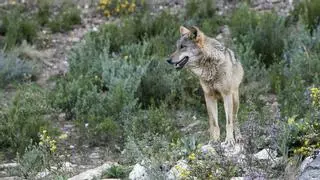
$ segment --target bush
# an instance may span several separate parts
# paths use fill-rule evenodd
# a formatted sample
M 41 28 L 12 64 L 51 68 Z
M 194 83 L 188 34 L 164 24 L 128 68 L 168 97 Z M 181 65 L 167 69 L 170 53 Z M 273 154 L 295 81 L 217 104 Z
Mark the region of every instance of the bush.
M 293 14 L 297 16 L 300 16 L 306 25 L 307 28 L 311 34 L 312 35 L 313 33 L 317 28 L 320 23 L 320 2 L 316 0 L 303 0 L 296 6 L 294 11 Z
M 132 118 L 128 123 L 126 129 L 128 130 L 128 134 L 139 140 L 143 139 L 145 135 L 146 134 L 159 135 L 168 138 L 169 142 L 178 138 L 179 137 L 179 133 L 176 125 L 173 119 L 171 119 L 172 115 L 169 114 L 167 108 L 165 105 L 161 105 L 159 108 L 153 107 L 147 110 L 144 110 L 138 111 L 137 115 L 133 117 Z M 146 127 L 142 129 L 141 127 Z
M 274 14 L 270 13 L 258 14 L 250 9 L 246 6 L 242 6 L 239 10 L 235 11 L 232 17 L 230 24 L 231 29 L 233 34 L 237 39 L 240 43 L 253 42 L 252 47 L 257 57 L 268 67 L 273 64 L 280 62 L 282 57 L 285 46 L 285 40 L 287 36 L 287 31 L 284 23 L 284 19 Z
M 125 168 L 120 165 L 115 165 L 111 166 L 104 174 L 103 177 L 110 178 L 125 178 L 127 173 Z
M 249 8 L 248 5 L 244 4 L 242 4 L 239 8 L 234 11 L 231 17 L 230 23 L 230 27 L 232 32 L 233 37 L 238 38 L 236 39 L 240 41 L 238 42 L 244 43 L 244 40 L 242 40 L 242 36 L 248 35 L 248 34 L 253 32 L 256 28 L 258 24 L 259 18 L 257 13 Z
M 12 104 L 8 107 L 1 110 L 0 119 L 0 142 L 1 148 L 10 148 L 14 152 L 18 152 L 22 154 L 27 146 L 29 145 L 30 141 L 37 142 L 39 141 L 38 133 L 43 127 L 53 132 L 54 129 L 50 126 L 50 122 L 45 119 L 45 114 L 46 115 L 52 111 L 48 105 L 46 94 L 42 89 L 34 85 L 27 85 L 21 87 L 17 92 L 13 100 Z
M 38 25 L 36 21 L 34 20 L 32 16 L 27 16 L 23 14 L 24 9 L 19 7 L 16 7 L 10 11 L 4 16 L 2 18 L 3 26 L 1 31 L 4 31 L 1 33 L 5 35 L 4 43 L 4 47 L 7 51 L 8 50 L 12 48 L 17 44 L 19 44 L 24 40 L 25 40 L 31 44 L 34 40 L 37 34 L 38 29 Z
M 49 20 L 52 12 L 51 11 L 51 1 L 49 0 L 42 0 L 38 2 L 38 10 L 36 15 L 38 23 L 42 26 L 43 26 L 49 23 Z
M 215 1 L 210 0 L 206 0 L 203 2 L 201 2 L 201 3 L 196 0 L 188 0 L 186 6 L 186 16 L 188 19 L 193 18 L 199 19 L 211 18 L 215 15 L 216 9 L 215 5 Z
M 48 25 L 50 28 L 52 32 L 62 32 L 67 31 L 72 29 L 74 25 L 81 24 L 80 10 L 73 6 L 75 5 L 71 4 L 65 4 L 61 7 L 61 11 L 55 16 L 53 18 L 49 23 Z
M 31 79 L 36 73 L 36 72 L 33 67 L 33 63 L 23 61 L 19 59 L 12 55 L 5 56 L 5 55 L 0 52 L 0 87 L 3 87 L 10 83 L 17 82 L 27 81 Z

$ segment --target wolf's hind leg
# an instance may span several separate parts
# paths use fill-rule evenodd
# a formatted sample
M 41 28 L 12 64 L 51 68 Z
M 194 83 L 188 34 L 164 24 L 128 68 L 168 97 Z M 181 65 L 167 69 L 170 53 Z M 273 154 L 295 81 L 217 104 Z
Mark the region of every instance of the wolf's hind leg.
M 242 140 L 242 135 L 241 135 L 239 122 L 237 116 L 239 108 L 239 93 L 240 92 L 236 91 L 232 93 L 233 97 L 233 115 L 234 127 L 235 139 L 237 143 L 242 142 L 243 138 Z
M 212 139 L 217 142 L 220 138 L 220 130 L 218 122 L 218 116 L 217 99 L 213 96 L 211 96 L 205 93 L 205 99 L 208 113 L 209 119 L 209 130 L 211 139 Z

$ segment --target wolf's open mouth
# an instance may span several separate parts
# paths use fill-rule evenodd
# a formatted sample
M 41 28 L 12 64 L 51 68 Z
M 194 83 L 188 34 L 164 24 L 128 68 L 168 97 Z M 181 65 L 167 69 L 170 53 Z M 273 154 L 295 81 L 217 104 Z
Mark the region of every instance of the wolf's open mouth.
M 178 69 L 182 69 L 188 61 L 189 59 L 189 57 L 187 56 L 185 57 L 181 60 L 175 64 L 175 68 Z

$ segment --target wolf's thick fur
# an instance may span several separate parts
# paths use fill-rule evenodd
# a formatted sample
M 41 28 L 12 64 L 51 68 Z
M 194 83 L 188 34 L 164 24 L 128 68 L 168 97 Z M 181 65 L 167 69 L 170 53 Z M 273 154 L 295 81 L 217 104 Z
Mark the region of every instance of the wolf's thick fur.
M 177 42 L 177 50 L 173 53 L 168 61 L 170 64 L 174 64 L 176 68 L 180 69 L 184 67 L 184 66 L 190 70 L 199 77 L 200 83 L 204 92 L 209 119 L 209 123 L 210 127 L 209 130 L 211 137 L 217 142 L 220 138 L 220 130 L 218 122 L 218 115 L 217 100 L 222 97 L 226 116 L 226 138 L 224 143 L 227 145 L 234 145 L 236 141 L 242 140 L 237 119 L 237 115 L 239 107 L 239 86 L 242 80 L 244 73 L 241 63 L 235 58 L 233 51 L 225 47 L 218 41 L 216 39 L 205 36 L 198 28 L 194 27 L 188 29 L 182 26 L 180 29 L 181 37 Z

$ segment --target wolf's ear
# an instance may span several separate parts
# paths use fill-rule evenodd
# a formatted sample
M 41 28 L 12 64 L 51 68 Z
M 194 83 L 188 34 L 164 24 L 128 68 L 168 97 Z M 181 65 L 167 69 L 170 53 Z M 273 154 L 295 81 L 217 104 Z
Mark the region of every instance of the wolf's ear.
M 198 27 L 194 26 L 192 26 L 191 30 L 190 28 L 191 34 L 191 39 L 192 39 L 196 42 L 198 46 L 202 48 L 204 43 L 204 35 L 202 31 L 200 31 Z
M 180 26 L 180 35 L 182 36 L 186 34 L 189 34 L 190 32 L 190 30 L 183 26 Z

